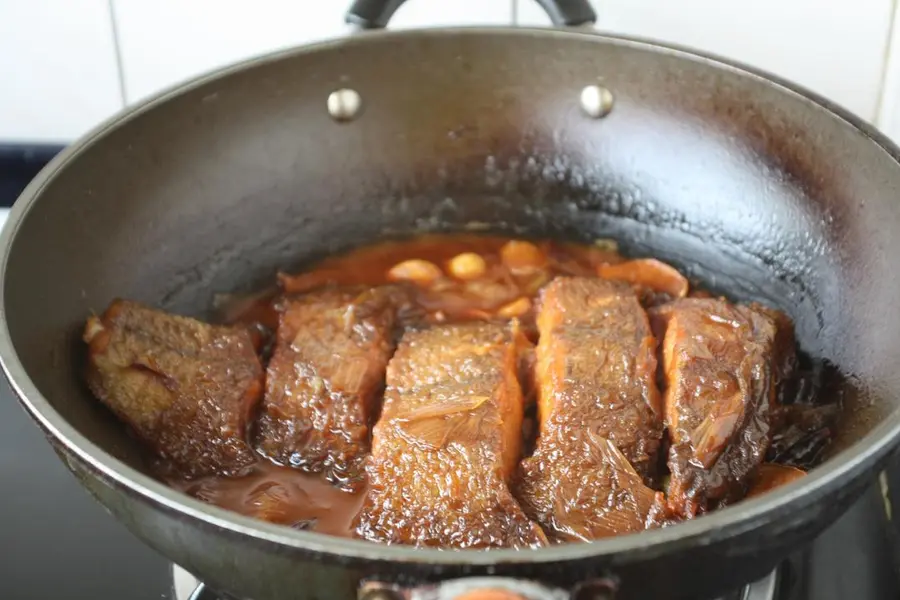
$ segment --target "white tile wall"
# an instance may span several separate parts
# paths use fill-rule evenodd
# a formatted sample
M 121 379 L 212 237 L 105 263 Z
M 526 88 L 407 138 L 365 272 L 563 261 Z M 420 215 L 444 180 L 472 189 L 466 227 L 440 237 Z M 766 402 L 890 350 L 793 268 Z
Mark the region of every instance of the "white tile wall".
M 223 65 L 276 49 L 345 34 L 343 16 L 348 0 L 71 0 L 0 0 L 0 140 L 70 140 L 123 106 L 183 80 Z M 898 0 L 764 0 L 738 3 L 719 0 L 595 0 L 601 29 L 666 40 L 706 50 L 762 67 L 812 88 L 878 124 L 900 141 L 900 27 L 893 15 Z M 511 23 L 515 15 L 521 25 L 549 24 L 534 0 L 409 0 L 398 12 L 392 26 L 401 27 Z
M 408 0 L 398 10 L 391 22 L 391 28 L 427 27 L 461 25 L 511 25 L 513 21 L 513 0 Z
M 337 35 L 342 31 L 343 8 L 340 2 L 317 2 L 313 0 L 175 0 L 112 0 L 121 53 L 127 102 L 132 102 L 196 75 L 242 59 L 285 47 L 297 42 L 312 41 Z
M 900 3 L 895 2 L 894 11 L 891 21 L 892 34 L 887 50 L 887 60 L 884 79 L 880 96 L 876 123 L 886 133 L 893 138 L 895 142 L 900 143 Z
M 187 78 L 241 59 L 262 54 L 274 50 L 346 34 L 343 15 L 350 2 L 335 0 L 192 0 L 112 0 L 120 43 L 127 101 L 132 102 Z M 497 23 L 510 24 L 512 20 L 512 0 L 454 0 L 450 3 L 431 0 L 412 0 L 399 8 L 391 25 L 397 28 L 449 24 Z
M 112 27 L 107 0 L 0 0 L 0 140 L 55 141 L 68 141 L 80 135 L 95 124 L 121 108 L 123 104 L 116 62 Z
M 765 69 L 806 86 L 834 100 L 867 119 L 875 117 L 894 0 L 755 0 L 751 2 L 712 0 L 595 0 L 599 29 L 659 39 L 698 48 Z M 549 24 L 548 20 L 534 0 L 516 0 L 519 24 Z

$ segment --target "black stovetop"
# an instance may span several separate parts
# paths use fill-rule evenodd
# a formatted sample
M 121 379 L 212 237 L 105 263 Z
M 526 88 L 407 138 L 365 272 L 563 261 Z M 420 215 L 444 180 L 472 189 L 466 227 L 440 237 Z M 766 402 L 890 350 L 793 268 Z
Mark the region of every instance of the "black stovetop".
M 66 470 L 40 432 L 21 409 L 5 382 L 0 382 L 0 547 L 4 558 L 0 559 L 0 598 L 15 600 L 70 598 L 149 600 L 169 600 L 172 596 L 171 566 L 165 559 L 136 540 L 95 502 Z M 882 600 L 900 597 L 900 580 L 897 569 L 900 544 L 897 528 L 887 515 L 881 486 L 876 482 L 850 512 L 820 537 L 811 547 L 793 557 L 781 573 L 785 589 L 777 600 Z M 900 484 L 900 463 L 891 469 Z M 900 502 L 894 502 L 893 514 L 900 515 Z
M 171 586 L 170 565 L 165 559 L 136 540 L 85 491 L 65 468 L 39 430 L 19 405 L 5 381 L 0 381 L 0 549 L 0 598 L 15 600 L 46 600 L 60 598 L 151 600 L 168 600 Z

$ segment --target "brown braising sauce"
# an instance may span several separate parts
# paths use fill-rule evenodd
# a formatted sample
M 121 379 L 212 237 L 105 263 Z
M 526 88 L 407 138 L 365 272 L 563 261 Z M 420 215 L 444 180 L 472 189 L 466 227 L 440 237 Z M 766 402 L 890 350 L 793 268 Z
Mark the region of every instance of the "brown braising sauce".
M 274 464 L 261 457 L 245 476 L 231 478 L 219 477 L 208 477 L 194 481 L 168 481 L 170 485 L 198 499 L 235 512 L 277 524 L 289 526 L 299 529 L 309 529 L 336 536 L 350 537 L 352 533 L 351 522 L 361 506 L 364 492 L 351 494 L 331 486 L 324 478 L 295 469 Z
M 615 244 L 604 239 L 591 244 L 575 244 L 546 241 L 532 242 L 480 235 L 428 235 L 407 241 L 387 241 L 328 258 L 301 274 L 278 274 L 278 291 L 260 293 L 253 297 L 233 298 L 219 306 L 223 322 L 251 324 L 271 332 L 278 325 L 273 303 L 281 293 L 299 294 L 330 285 L 376 285 L 404 281 L 415 284 L 415 303 L 431 323 L 518 318 L 529 337 L 535 338 L 534 311 L 538 291 L 556 275 L 597 277 L 625 281 L 636 287 L 643 304 L 647 307 L 686 295 L 708 297 L 704 290 L 688 289 L 688 281 L 672 267 L 653 259 L 628 260 L 619 254 Z M 237 477 L 209 477 L 193 481 L 167 480 L 173 487 L 213 505 L 278 524 L 340 536 L 352 537 L 352 522 L 360 508 L 366 490 L 351 494 L 333 487 L 320 476 L 281 466 L 261 458 L 245 475 Z M 526 449 L 532 446 L 536 427 L 532 397 L 523 428 Z M 528 382 L 523 380 L 526 395 L 530 393 Z

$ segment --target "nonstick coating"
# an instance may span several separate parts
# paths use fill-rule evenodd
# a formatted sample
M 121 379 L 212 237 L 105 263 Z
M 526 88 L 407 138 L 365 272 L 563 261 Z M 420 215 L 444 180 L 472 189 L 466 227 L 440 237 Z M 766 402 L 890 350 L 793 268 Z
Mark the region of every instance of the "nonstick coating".
M 18 394 L 81 482 L 140 538 L 212 585 L 255 599 L 353 597 L 362 576 L 405 581 L 479 573 L 531 577 L 566 586 L 607 574 L 619 579 L 619 598 L 672 598 L 715 592 L 761 575 L 840 515 L 870 481 L 898 438 L 900 320 L 894 315 L 900 291 L 893 260 L 900 255 L 900 171 L 896 148 L 859 120 L 804 91 L 714 59 L 637 40 L 550 30 L 475 29 L 377 33 L 286 52 L 238 66 L 170 92 L 114 119 L 66 151 L 33 182 L 14 208 L 0 244 L 3 318 L 0 359 Z M 858 394 L 849 394 L 839 453 L 801 482 L 684 525 L 582 545 L 568 545 L 538 551 L 444 552 L 382 546 L 290 530 L 224 512 L 178 494 L 148 477 L 138 447 L 121 426 L 89 396 L 82 382 L 83 349 L 78 336 L 84 319 L 118 295 L 203 317 L 217 293 L 249 290 L 271 283 L 277 269 L 292 270 L 314 258 L 391 235 L 488 227 L 494 231 L 586 241 L 613 236 L 632 254 L 652 254 L 676 264 L 711 287 L 741 299 L 766 299 L 792 315 L 803 350 L 845 371 Z M 359 91 L 363 105 L 358 119 L 338 124 L 325 110 L 328 94 L 342 87 Z M 602 84 L 614 94 L 614 109 L 603 119 L 588 118 L 579 105 L 581 89 Z

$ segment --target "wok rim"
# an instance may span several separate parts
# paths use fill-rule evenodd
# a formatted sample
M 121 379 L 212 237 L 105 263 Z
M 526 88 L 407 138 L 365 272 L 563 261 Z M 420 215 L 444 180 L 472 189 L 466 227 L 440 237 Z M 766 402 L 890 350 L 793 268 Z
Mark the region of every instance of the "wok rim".
M 674 526 L 598 540 L 591 543 L 566 544 L 533 550 L 445 550 L 381 544 L 297 530 L 248 517 L 194 499 L 137 470 L 96 446 L 66 421 L 37 388 L 20 361 L 10 335 L 6 307 L 6 274 L 11 250 L 23 220 L 59 172 L 71 166 L 81 154 L 119 126 L 176 97 L 215 80 L 304 54 L 333 51 L 356 44 L 401 38 L 468 35 L 538 37 L 594 41 L 677 57 L 767 83 L 826 111 L 873 142 L 900 167 L 900 149 L 873 126 L 837 104 L 804 87 L 754 67 L 702 51 L 639 37 L 589 31 L 531 27 L 504 27 L 500 26 L 367 31 L 363 34 L 284 49 L 235 63 L 174 85 L 111 116 L 60 152 L 29 184 L 14 203 L 0 237 L 0 367 L 21 404 L 42 429 L 92 471 L 158 508 L 254 540 L 335 558 L 441 567 L 555 563 L 591 559 L 629 559 L 640 554 L 665 554 L 699 543 L 706 544 L 752 531 L 779 512 L 794 512 L 830 493 L 886 456 L 900 436 L 900 409 L 895 409 L 867 434 L 799 480 L 783 486 L 774 491 Z

